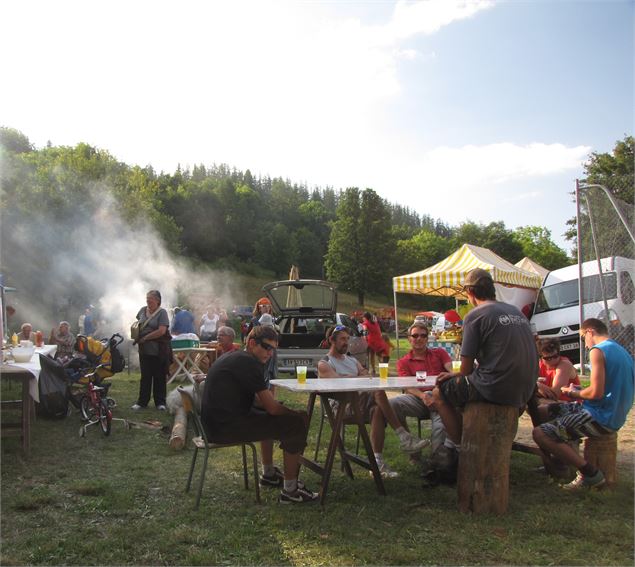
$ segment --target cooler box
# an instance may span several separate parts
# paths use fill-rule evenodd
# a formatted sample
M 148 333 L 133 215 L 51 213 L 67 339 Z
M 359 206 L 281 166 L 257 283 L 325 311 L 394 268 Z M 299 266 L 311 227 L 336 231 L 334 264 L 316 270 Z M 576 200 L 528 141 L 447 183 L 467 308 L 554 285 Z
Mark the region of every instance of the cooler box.
M 171 345 L 173 349 L 188 348 L 198 348 L 200 345 L 200 341 L 192 339 L 171 339 Z

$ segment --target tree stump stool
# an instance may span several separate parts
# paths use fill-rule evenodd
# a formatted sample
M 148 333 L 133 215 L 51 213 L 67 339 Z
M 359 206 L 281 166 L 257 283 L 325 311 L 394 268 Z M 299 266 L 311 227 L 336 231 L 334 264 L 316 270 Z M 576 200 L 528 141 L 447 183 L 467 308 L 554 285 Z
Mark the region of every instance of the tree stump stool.
M 617 443 L 617 432 L 596 437 L 589 437 L 585 439 L 584 452 L 584 456 L 585 460 L 602 471 L 605 477 L 607 485 L 614 485 L 617 481 L 617 469 L 616 465 Z
M 459 460 L 457 487 L 458 491 L 458 508 L 463 512 L 504 514 L 507 510 L 509 497 L 509 470 L 512 443 L 517 432 L 519 413 L 518 408 L 481 402 L 467 403 L 463 413 L 462 439 Z

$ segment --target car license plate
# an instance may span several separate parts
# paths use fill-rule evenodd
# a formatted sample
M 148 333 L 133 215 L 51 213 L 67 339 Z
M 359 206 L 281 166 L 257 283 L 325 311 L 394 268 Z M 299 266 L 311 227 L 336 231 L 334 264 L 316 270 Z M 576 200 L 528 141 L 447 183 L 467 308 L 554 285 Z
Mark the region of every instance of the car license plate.
M 565 344 L 561 344 L 560 346 L 560 350 L 562 351 L 579 349 L 579 344 L 577 343 L 569 343 Z
M 285 367 L 306 366 L 312 366 L 312 360 L 308 359 L 285 359 L 284 364 Z

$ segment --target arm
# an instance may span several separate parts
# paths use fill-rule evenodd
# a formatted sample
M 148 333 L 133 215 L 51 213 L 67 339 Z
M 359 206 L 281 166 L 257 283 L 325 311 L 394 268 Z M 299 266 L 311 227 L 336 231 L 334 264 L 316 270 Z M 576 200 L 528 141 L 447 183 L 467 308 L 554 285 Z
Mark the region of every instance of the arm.
M 561 389 L 569 384 L 569 377 L 571 374 L 572 365 L 563 360 L 562 360 L 558 366 L 555 373 L 551 388 L 552 392 L 558 397 L 560 397 Z
M 157 329 L 151 332 L 139 339 L 138 343 L 143 343 L 160 337 L 166 334 L 167 329 L 167 325 L 160 325 Z
M 321 360 L 318 364 L 318 378 L 335 378 L 339 377 L 338 375 L 328 362 Z
M 590 385 L 582 390 L 578 390 L 573 386 L 563 387 L 561 391 L 566 394 L 575 399 L 577 398 L 591 400 L 600 399 L 604 396 L 606 375 L 605 374 L 605 363 L 604 356 L 601 350 L 597 348 L 592 348 L 589 354 L 589 357 L 591 366 Z
M 266 389 L 256 393 L 260 407 L 262 407 L 268 414 L 273 415 L 294 414 L 298 414 L 303 412 L 298 412 L 287 407 L 276 401 L 271 391 Z

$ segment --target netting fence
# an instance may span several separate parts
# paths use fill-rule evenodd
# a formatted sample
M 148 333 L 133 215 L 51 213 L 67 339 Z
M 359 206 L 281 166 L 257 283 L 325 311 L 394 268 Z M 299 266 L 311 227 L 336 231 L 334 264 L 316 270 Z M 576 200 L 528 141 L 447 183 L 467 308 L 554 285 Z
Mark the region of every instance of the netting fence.
M 608 327 L 610 336 L 627 349 L 631 354 L 635 354 L 635 240 L 634 236 L 635 210 L 632 200 L 632 188 L 625 184 L 632 184 L 632 176 L 616 176 L 609 184 L 579 184 L 577 188 L 578 218 L 578 254 L 582 278 L 579 283 L 580 301 L 580 321 L 592 317 L 603 320 Z M 581 347 L 580 354 L 581 362 L 586 362 L 586 354 Z M 625 196 L 630 202 L 615 196 Z

